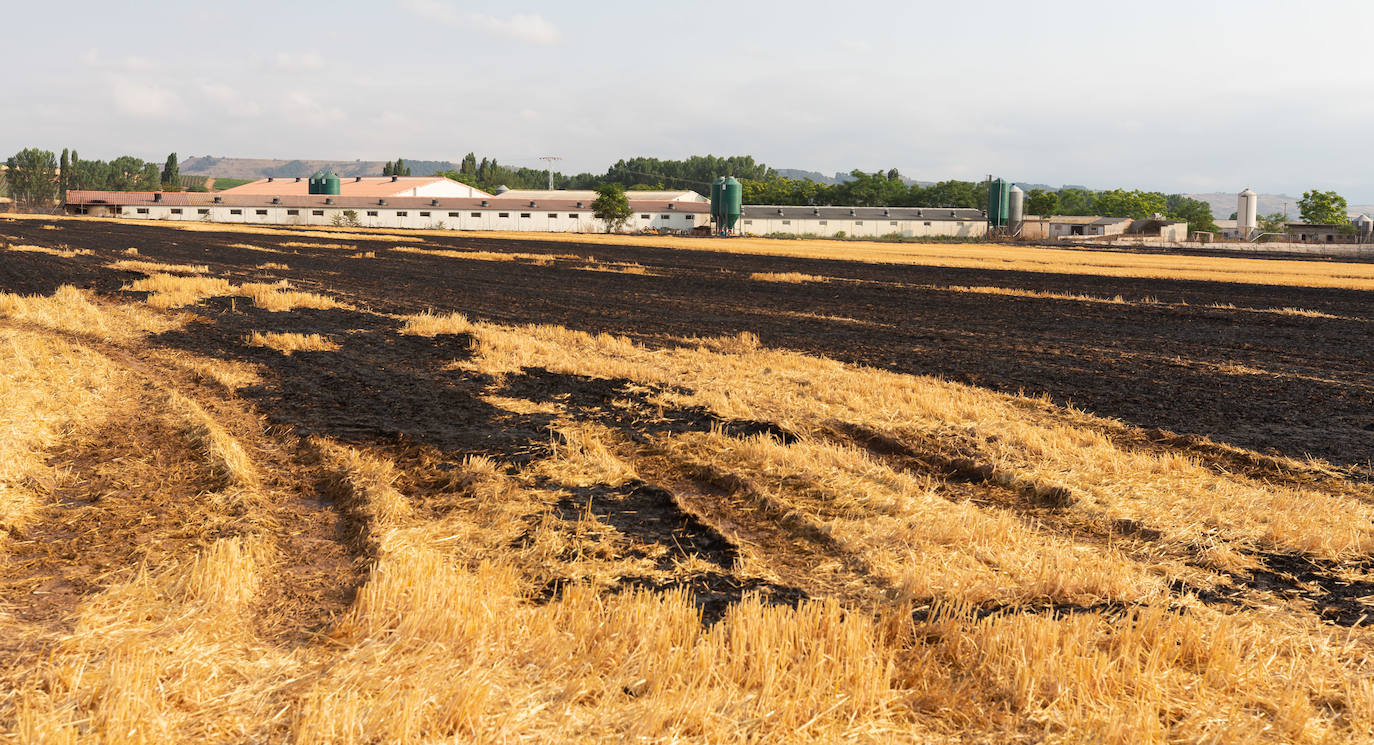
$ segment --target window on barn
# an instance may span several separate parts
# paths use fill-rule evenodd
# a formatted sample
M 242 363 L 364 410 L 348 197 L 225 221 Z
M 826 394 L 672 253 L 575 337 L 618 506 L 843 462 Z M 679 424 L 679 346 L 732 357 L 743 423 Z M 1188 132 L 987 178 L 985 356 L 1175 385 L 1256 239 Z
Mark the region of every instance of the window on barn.
M 460 213 L 456 212 L 448 212 L 448 217 L 450 217 L 455 218 L 460 217 Z
M 933 224 L 929 221 L 925 221 L 924 224 L 926 226 L 930 226 Z
M 182 213 L 182 209 L 180 208 L 172 208 L 170 212 L 174 215 L 181 215 Z
M 780 224 L 786 225 L 790 225 L 792 221 L 788 220 L 784 220 L 780 222 L 782 223 Z
M 569 219 L 574 219 L 574 220 L 578 219 L 578 215 L 571 212 L 568 216 Z
M 899 222 L 895 221 L 890 221 L 890 226 L 897 226 Z
M 557 218 L 557 213 L 548 213 L 548 218 Z
M 406 211 L 397 211 L 396 214 L 397 217 L 404 217 L 408 216 L 408 212 Z
M 863 225 L 863 221 L 861 220 L 856 220 L 854 224 L 857 225 Z
M 689 214 L 685 215 L 684 214 L 684 219 L 688 221 L 693 221 L 694 219 L 694 215 Z
M 256 215 L 263 216 L 267 215 L 268 213 L 269 212 L 265 209 L 257 209 L 259 210 L 255 210 Z
M 641 214 L 639 219 L 642 219 L 646 220 L 650 219 L 650 215 L 646 214 Z
M 520 216 L 522 218 L 529 218 L 531 217 L 531 213 L 521 213 Z
M 324 215 L 324 211 L 322 210 L 312 210 L 312 215 L 315 216 L 322 216 Z
M 824 220 L 820 220 L 819 222 L 818 220 L 818 226 L 819 225 L 823 226 L 828 224 L 828 221 Z
M 663 220 L 670 220 L 672 216 L 669 214 L 662 214 L 658 217 Z
M 137 208 L 137 213 L 140 214 L 149 214 L 149 209 L 147 208 Z
M 473 212 L 469 215 L 474 218 L 479 218 L 481 217 L 481 213 L 479 212 Z
M 200 215 L 208 215 L 211 211 L 207 208 L 199 208 L 196 212 Z
M 230 212 L 231 215 L 242 215 L 242 209 L 231 209 Z
M 751 225 L 753 224 L 752 220 L 745 220 L 744 223 L 746 225 Z
M 378 216 L 378 211 L 374 210 L 370 210 L 366 212 L 369 217 L 374 217 Z
M 509 218 L 510 213 L 506 212 L 500 212 L 502 213 L 498 213 L 498 217 L 501 218 Z
M 421 217 L 430 217 L 431 213 L 428 211 L 423 211 L 419 213 Z

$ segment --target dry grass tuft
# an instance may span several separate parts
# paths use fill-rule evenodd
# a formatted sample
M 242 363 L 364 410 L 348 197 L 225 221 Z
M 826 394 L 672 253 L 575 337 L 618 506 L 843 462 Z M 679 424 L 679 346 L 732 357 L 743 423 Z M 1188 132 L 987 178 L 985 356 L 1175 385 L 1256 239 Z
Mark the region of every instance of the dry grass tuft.
M 120 260 L 106 266 L 117 270 L 141 272 L 147 274 L 162 273 L 203 274 L 209 272 L 209 267 L 205 265 L 190 265 L 168 264 L 148 261 L 128 260 Z
M 151 293 L 146 301 L 154 307 L 163 308 L 181 307 L 195 304 L 207 298 L 234 294 L 234 287 L 225 279 L 214 277 L 182 277 L 169 274 L 157 273 L 125 285 L 121 290 L 145 292 Z
M 139 256 L 139 250 L 135 247 L 129 247 L 122 252 L 123 254 L 133 256 Z
M 291 241 L 286 241 L 278 244 L 283 247 L 304 248 L 340 249 L 355 251 L 359 248 L 356 244 L 330 243 Z
M 606 263 L 594 261 L 591 263 L 583 266 L 577 267 L 578 270 L 637 275 L 652 275 L 644 266 L 634 262 L 612 262 Z
M 8 250 L 22 252 L 31 252 L 42 253 L 57 256 L 63 258 L 73 258 L 77 256 L 93 255 L 93 251 L 89 249 L 71 249 L 65 246 L 53 247 L 48 247 L 33 245 L 10 245 Z
M 246 283 L 239 288 L 237 293 L 251 299 L 257 306 L 270 311 L 285 311 L 297 308 L 326 309 L 349 308 L 350 306 L 331 297 L 315 293 L 291 290 L 291 286 L 285 279 L 274 283 Z
M 449 250 L 425 249 L 408 246 L 400 246 L 390 249 L 395 252 L 409 253 L 440 257 L 460 259 L 490 261 L 519 261 L 539 265 L 550 265 L 557 259 L 577 259 L 576 255 L 568 254 L 551 254 L 510 252 L 512 253 L 471 250 Z
M 285 271 L 290 269 L 289 265 L 282 263 L 272 262 L 268 262 L 258 265 L 256 268 L 260 270 L 280 270 Z
M 319 334 L 281 333 L 263 333 L 254 331 L 247 340 L 248 345 L 267 347 L 279 350 L 288 355 L 295 351 L 335 351 L 339 349 L 339 344 L 330 339 Z
M 829 281 L 829 277 L 793 272 L 778 273 L 772 272 L 755 272 L 750 275 L 750 280 L 784 283 L 825 282 Z
M 464 314 L 455 312 L 446 314 L 434 314 L 430 312 L 421 314 L 401 317 L 404 323 L 399 333 L 406 334 L 431 337 L 442 334 L 458 334 L 469 333 L 476 328 Z

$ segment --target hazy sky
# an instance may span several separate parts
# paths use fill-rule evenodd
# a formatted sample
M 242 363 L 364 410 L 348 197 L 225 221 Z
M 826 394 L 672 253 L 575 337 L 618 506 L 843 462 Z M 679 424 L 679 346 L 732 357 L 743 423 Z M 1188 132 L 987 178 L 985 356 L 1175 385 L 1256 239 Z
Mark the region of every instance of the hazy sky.
M 1190 191 L 1337 189 L 1355 202 L 1374 202 L 1374 176 L 1367 175 L 1362 146 L 1374 124 L 1374 69 L 1361 38 L 1374 28 L 1374 2 L 1349 0 L 1127 3 L 1047 0 L 1040 2 L 721 1 L 477 2 L 434 0 L 204 3 L 76 1 L 0 5 L 3 26 L 0 149 L 77 147 L 83 157 L 194 155 L 323 159 L 458 159 L 468 151 L 535 168 L 541 155 L 560 155 L 564 172 L 602 171 L 619 157 L 749 154 L 773 166 L 823 171 L 896 168 L 919 179 L 978 178 L 990 173 L 1027 181 Z

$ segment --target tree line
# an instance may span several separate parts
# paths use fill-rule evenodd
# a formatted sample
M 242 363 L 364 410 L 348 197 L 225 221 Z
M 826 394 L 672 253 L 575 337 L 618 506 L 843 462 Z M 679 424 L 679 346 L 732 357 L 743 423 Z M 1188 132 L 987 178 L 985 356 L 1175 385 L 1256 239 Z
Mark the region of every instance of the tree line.
M 181 191 L 183 186 L 176 153 L 170 154 L 162 166 L 131 156 L 122 156 L 109 161 L 81 159 L 75 149 L 62 149 L 60 156 L 51 151 L 27 147 L 6 160 L 6 188 L 12 199 L 26 209 L 44 209 L 65 201 L 68 190 L 147 191 Z M 202 184 L 189 189 L 205 191 Z
M 705 193 L 716 178 L 726 174 L 740 179 L 744 204 L 839 206 L 986 208 L 988 183 L 952 180 L 926 185 L 907 181 L 897 169 L 869 172 L 854 169 L 846 182 L 831 184 L 782 177 L 772 168 L 748 156 L 693 156 L 680 160 L 639 157 L 619 160 L 602 174 L 582 173 L 571 176 L 545 169 L 507 166 L 469 151 L 457 169 L 434 173 L 492 193 L 502 185 L 513 189 L 545 189 L 551 176 L 555 189 L 597 189 L 614 184 L 630 190 L 690 189 Z M 64 200 L 69 189 L 125 191 L 182 190 L 176 152 L 169 155 L 162 166 L 129 155 L 110 160 L 82 160 L 74 149 L 64 149 L 59 156 L 50 151 L 30 147 L 7 159 L 7 191 L 16 202 L 29 209 L 44 208 Z M 1187 222 L 1191 231 L 1217 231 L 1209 204 L 1180 194 L 1118 189 L 1099 191 L 1070 187 L 1057 190 L 1033 189 L 1026 194 L 1025 213 L 1040 216 L 1091 216 L 1145 218 L 1155 215 Z M 1305 223 L 1348 225 L 1346 200 L 1334 192 L 1314 190 L 1305 193 L 1298 205 Z M 383 175 L 409 176 L 412 169 L 401 159 L 384 164 Z M 1283 221 L 1279 215 L 1265 215 L 1261 227 L 1277 233 Z M 193 184 L 188 190 L 205 191 L 203 184 Z

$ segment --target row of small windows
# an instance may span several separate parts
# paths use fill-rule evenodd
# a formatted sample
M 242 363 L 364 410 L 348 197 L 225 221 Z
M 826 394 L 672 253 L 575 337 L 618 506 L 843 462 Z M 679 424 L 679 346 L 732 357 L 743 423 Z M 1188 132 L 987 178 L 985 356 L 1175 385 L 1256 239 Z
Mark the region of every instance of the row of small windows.
M 287 216 L 300 216 L 300 209 L 289 209 L 285 211 Z M 236 216 L 243 215 L 243 210 L 239 208 L 231 208 L 228 214 Z M 135 209 L 137 214 L 144 215 L 151 213 L 149 208 L 140 207 Z M 573 220 L 582 219 L 586 216 L 575 213 L 568 213 L 567 218 Z M 170 215 L 183 215 L 183 208 L 170 208 Z M 325 210 L 311 210 L 311 216 L 320 217 L 325 216 Z M 211 211 L 207 208 L 197 208 L 197 215 L 209 215 Z M 254 209 L 255 215 L 262 216 L 268 215 L 268 209 Z M 369 210 L 365 213 L 370 217 L 379 217 L 379 210 Z M 408 211 L 395 211 L 395 217 L 408 217 Z M 478 218 L 483 217 L 483 212 L 471 212 L 469 217 Z M 519 213 L 520 219 L 528 219 L 532 217 L 532 213 Z M 687 221 L 693 221 L 695 216 L 691 214 L 685 214 L 682 218 Z M 498 218 L 509 218 L 511 213 L 505 212 L 499 212 Z M 419 217 L 430 217 L 432 212 L 426 211 L 421 211 Z M 664 220 L 672 219 L 672 214 L 663 214 L 658 217 Z M 447 212 L 448 216 L 456 218 L 462 215 L 458 212 Z M 547 213 L 548 219 L 558 219 L 558 213 Z M 647 214 L 643 214 L 639 217 L 644 220 L 650 220 L 654 216 Z M 782 221 L 787 225 L 791 221 Z M 825 221 L 819 222 L 824 225 Z

